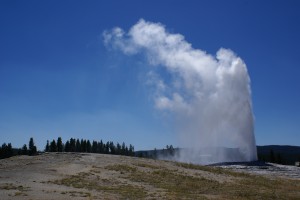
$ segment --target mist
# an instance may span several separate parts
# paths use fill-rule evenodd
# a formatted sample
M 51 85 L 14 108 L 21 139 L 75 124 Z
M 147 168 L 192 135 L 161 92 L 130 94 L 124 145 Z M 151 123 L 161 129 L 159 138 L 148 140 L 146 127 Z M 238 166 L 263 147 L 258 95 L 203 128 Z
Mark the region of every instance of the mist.
M 220 48 L 215 55 L 211 55 L 200 49 L 193 48 L 191 44 L 186 41 L 183 35 L 168 32 L 163 24 L 146 21 L 141 19 L 127 32 L 118 27 L 103 33 L 104 42 L 107 47 L 118 50 L 129 56 L 139 54 L 145 55 L 146 64 L 150 66 L 148 71 L 146 83 L 152 88 L 150 95 L 153 99 L 154 107 L 162 113 L 169 113 L 173 118 L 177 133 L 178 143 L 183 149 L 176 153 L 171 159 L 184 162 L 199 163 L 203 164 L 221 162 L 250 161 L 257 160 L 256 146 L 254 132 L 254 124 L 252 108 L 250 80 L 246 65 L 242 59 L 229 49 Z

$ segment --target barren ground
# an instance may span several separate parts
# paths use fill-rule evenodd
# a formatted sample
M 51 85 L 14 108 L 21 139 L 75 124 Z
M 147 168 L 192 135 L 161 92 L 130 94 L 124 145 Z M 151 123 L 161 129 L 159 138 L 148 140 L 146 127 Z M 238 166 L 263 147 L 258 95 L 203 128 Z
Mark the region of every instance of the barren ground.
M 26 156 L 18 156 L 7 159 L 0 160 L 0 199 L 91 199 L 300 199 L 300 185 L 299 170 L 294 167 L 291 172 L 287 171 L 281 174 L 282 170 L 269 170 L 272 169 L 281 169 L 280 166 L 271 167 L 266 170 L 262 168 L 251 170 L 251 167 L 228 167 L 234 169 L 225 169 L 218 167 L 200 166 L 173 162 L 112 155 L 94 154 L 60 153 L 48 153 L 32 157 Z

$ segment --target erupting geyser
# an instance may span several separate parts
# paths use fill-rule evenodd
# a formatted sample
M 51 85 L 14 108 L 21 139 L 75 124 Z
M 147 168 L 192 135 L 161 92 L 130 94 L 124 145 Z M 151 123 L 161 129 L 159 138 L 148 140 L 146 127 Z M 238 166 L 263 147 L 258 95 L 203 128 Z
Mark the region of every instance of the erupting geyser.
M 149 68 L 148 81 L 155 87 L 154 102 L 157 109 L 166 111 L 174 114 L 181 144 L 187 148 L 178 153 L 174 158 L 181 161 L 197 163 L 225 162 L 242 161 L 252 161 L 257 159 L 256 147 L 254 134 L 251 95 L 250 80 L 245 63 L 230 50 L 222 48 L 213 56 L 199 49 L 195 49 L 185 40 L 183 35 L 169 33 L 162 24 L 149 22 L 140 19 L 126 34 L 122 29 L 117 27 L 110 31 L 105 31 L 103 34 L 105 44 L 121 50 L 128 55 L 143 53 L 146 55 L 149 64 L 157 67 Z

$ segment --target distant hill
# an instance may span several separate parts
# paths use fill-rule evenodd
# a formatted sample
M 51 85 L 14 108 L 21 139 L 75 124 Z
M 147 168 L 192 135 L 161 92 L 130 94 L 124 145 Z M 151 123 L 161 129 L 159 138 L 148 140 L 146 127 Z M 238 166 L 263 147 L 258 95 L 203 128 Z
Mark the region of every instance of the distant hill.
M 258 158 L 260 161 L 271 162 L 288 165 L 294 165 L 296 161 L 300 161 L 300 147 L 298 146 L 280 145 L 267 145 L 265 146 L 257 146 L 257 150 Z M 135 156 L 140 157 L 155 158 L 173 155 L 180 151 L 180 148 L 173 148 L 171 149 L 165 149 L 149 150 L 137 151 L 135 152 Z M 235 149 L 227 148 L 219 148 L 233 155 L 238 153 L 239 152 Z M 272 152 L 273 150 L 273 160 L 271 157 Z
M 259 159 L 264 161 L 271 162 L 271 151 L 273 151 L 275 162 L 280 162 L 280 159 L 282 164 L 293 165 L 294 165 L 296 161 L 300 161 L 300 148 L 299 146 L 279 145 L 267 145 L 265 146 L 257 146 L 257 151 Z

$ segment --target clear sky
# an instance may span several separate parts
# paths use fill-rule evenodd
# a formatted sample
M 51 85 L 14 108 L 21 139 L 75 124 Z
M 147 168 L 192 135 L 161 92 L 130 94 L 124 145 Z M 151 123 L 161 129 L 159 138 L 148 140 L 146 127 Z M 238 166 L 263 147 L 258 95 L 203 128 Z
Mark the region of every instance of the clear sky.
M 278 144 L 293 145 L 300 145 L 300 75 L 300 1 L 283 0 L 279 1 L 251 1 L 241 0 L 215 1 L 211 0 L 203 1 L 160 1 L 156 0 L 146 1 L 55 1 L 26 1 L 4 0 L 0 3 L 0 143 L 11 142 L 14 147 L 19 147 L 28 142 L 30 137 L 34 137 L 39 149 L 43 149 L 47 139 L 56 139 L 59 135 L 65 140 L 72 137 L 89 139 L 131 143 L 135 146 L 136 150 L 145 149 L 161 148 L 168 144 L 176 145 L 172 120 L 154 109 L 153 101 L 149 95 L 149 89 L 143 80 L 145 75 L 143 59 L 137 56 L 128 57 L 106 48 L 103 42 L 102 32 L 117 26 L 127 31 L 142 18 L 148 21 L 164 24 L 169 32 L 182 34 L 189 43 L 195 48 L 201 49 L 213 55 L 222 47 L 231 49 L 247 63 L 252 85 L 253 105 L 255 117 L 255 136 L 258 145 Z

